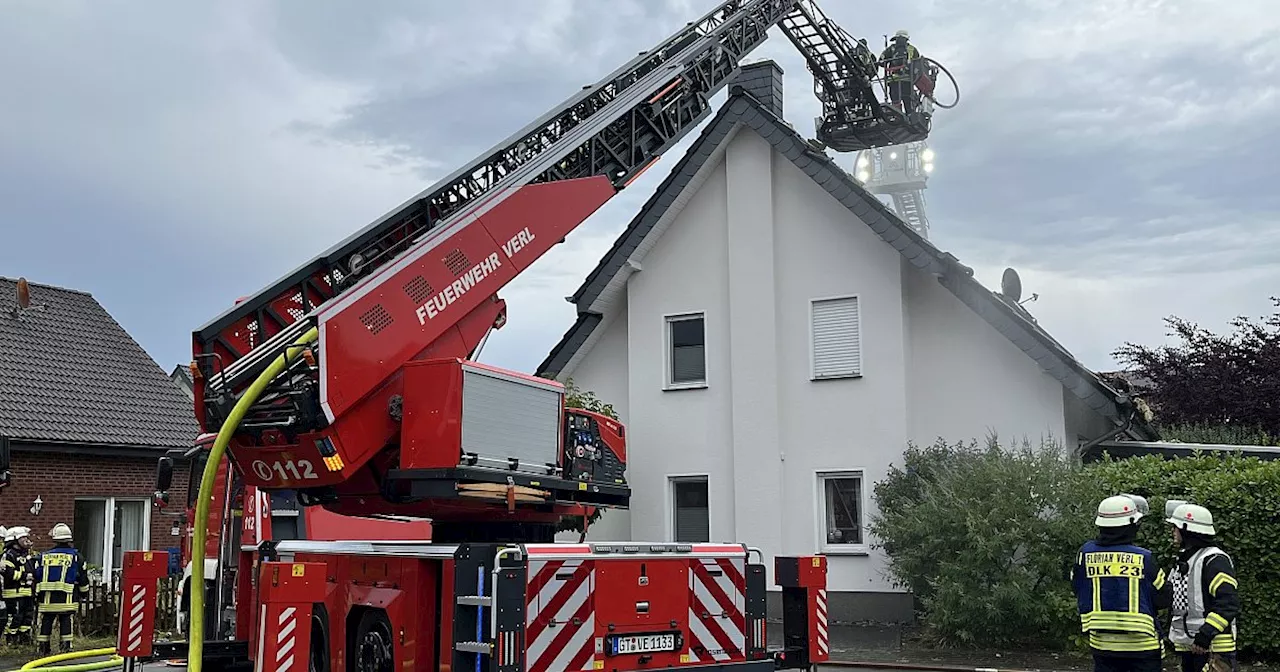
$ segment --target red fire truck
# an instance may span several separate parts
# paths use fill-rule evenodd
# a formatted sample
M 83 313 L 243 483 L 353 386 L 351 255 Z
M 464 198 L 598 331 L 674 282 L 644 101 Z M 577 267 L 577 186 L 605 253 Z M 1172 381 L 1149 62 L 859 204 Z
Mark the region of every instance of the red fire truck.
M 907 114 L 879 102 L 858 44 L 808 0 L 727 0 L 430 188 L 193 332 L 195 407 L 202 430 L 214 435 L 193 518 L 192 545 L 220 555 L 216 573 L 238 568 L 225 597 L 235 621 L 224 637 L 202 630 L 205 563 L 191 564 L 191 637 L 185 645 L 191 671 L 218 660 L 250 659 L 257 669 L 380 672 L 399 670 L 530 671 L 680 669 L 755 671 L 802 667 L 827 659 L 824 557 L 775 558 L 775 581 L 783 587 L 783 649 L 767 649 L 763 555 L 739 543 L 555 543 L 557 523 L 590 507 L 627 507 L 625 426 L 602 415 L 565 407 L 562 384 L 473 362 L 485 338 L 507 320 L 498 291 L 654 163 L 710 113 L 710 98 L 738 75 L 741 62 L 776 25 L 806 58 L 823 108 L 816 139 L 842 152 L 922 140 L 930 132 L 930 105 L 911 105 Z M 292 490 L 301 505 L 351 517 L 398 516 L 431 520 L 430 540 L 370 539 L 386 532 L 366 530 L 362 538 L 272 541 L 248 512 L 235 564 L 217 542 L 205 543 L 217 480 L 242 480 L 246 512 L 261 502 L 260 492 Z M 127 560 L 118 653 L 130 661 L 185 652 L 153 644 L 146 615 L 156 560 L 138 552 Z M 225 449 L 233 470 L 217 466 Z

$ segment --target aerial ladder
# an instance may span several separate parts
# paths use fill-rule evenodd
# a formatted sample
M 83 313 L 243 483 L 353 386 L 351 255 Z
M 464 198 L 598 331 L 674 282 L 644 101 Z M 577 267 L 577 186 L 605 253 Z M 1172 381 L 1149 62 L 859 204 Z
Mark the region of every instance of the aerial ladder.
M 823 107 L 816 140 L 843 152 L 925 140 L 932 112 L 917 104 L 907 115 L 876 100 L 873 73 L 855 65 L 857 43 L 810 0 L 728 0 L 594 84 L 589 85 L 495 147 L 261 291 L 246 297 L 192 334 L 196 419 L 213 439 L 197 503 L 192 545 L 203 547 L 211 484 L 224 451 L 247 490 L 296 490 L 299 503 L 345 515 L 430 518 L 431 542 L 273 541 L 245 533 L 254 561 L 237 576 L 235 642 L 215 642 L 217 651 L 241 648 L 260 670 L 402 669 L 565 670 L 671 667 L 747 670 L 805 667 L 827 659 L 825 557 L 775 557 L 775 575 L 786 601 L 783 650 L 766 651 L 763 554 L 742 544 L 554 543 L 558 521 L 598 507 L 627 507 L 625 428 L 612 418 L 565 406 L 562 384 L 471 362 L 483 339 L 506 322 L 506 306 L 496 293 L 634 180 L 711 113 L 711 98 L 737 76 L 741 63 L 776 25 L 804 56 Z M 199 672 L 204 659 L 203 563 L 192 565 L 189 669 Z M 284 629 L 304 634 L 283 653 Z

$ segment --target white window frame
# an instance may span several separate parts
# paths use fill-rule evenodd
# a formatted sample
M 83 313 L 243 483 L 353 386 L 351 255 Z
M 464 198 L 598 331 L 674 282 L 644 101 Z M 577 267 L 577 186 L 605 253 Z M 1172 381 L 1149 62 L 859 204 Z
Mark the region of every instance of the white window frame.
M 867 541 L 868 529 L 866 513 L 866 503 L 868 499 L 865 469 L 857 468 L 845 469 L 825 469 L 815 470 L 813 482 L 815 486 L 814 494 L 816 546 L 820 553 L 835 555 L 853 555 L 864 556 L 869 555 L 869 545 Z M 861 542 L 854 544 L 832 544 L 827 542 L 826 497 L 825 481 L 853 478 L 859 479 L 859 493 L 858 510 Z
M 698 310 L 667 314 L 663 315 L 663 360 L 664 364 L 663 381 L 663 390 L 668 391 L 698 389 L 704 389 L 708 387 L 710 377 L 709 372 L 709 325 L 705 311 Z M 672 333 L 672 323 L 692 319 L 701 319 L 703 323 L 703 345 L 704 375 L 702 381 L 673 382 L 673 370 L 674 348 Z
M 102 574 L 105 581 L 112 581 L 113 572 L 121 568 L 114 567 L 112 554 L 114 538 L 114 516 L 117 502 L 142 502 L 144 508 L 142 538 L 142 549 L 147 551 L 151 548 L 152 502 L 150 498 L 134 496 L 76 496 L 73 502 L 103 502 L 105 527 L 103 535 L 103 546 L 102 550 L 103 566 Z
M 861 295 L 857 293 L 813 298 L 809 299 L 809 317 L 808 322 L 810 361 L 810 380 L 815 382 L 830 380 L 859 379 L 865 376 L 864 337 L 865 331 L 864 327 Z M 857 350 L 859 362 L 857 373 L 818 376 L 816 365 L 815 320 L 815 305 L 822 302 L 844 300 L 851 299 L 856 303 L 856 312 L 858 324 Z
M 707 515 L 708 521 L 708 536 L 712 538 L 711 509 L 711 491 L 709 473 L 686 473 L 684 474 L 669 474 L 666 478 L 666 489 L 665 506 L 666 512 L 665 539 L 670 543 L 676 543 L 675 537 L 676 523 L 676 505 L 675 498 L 677 483 L 705 483 L 707 487 L 708 499 Z

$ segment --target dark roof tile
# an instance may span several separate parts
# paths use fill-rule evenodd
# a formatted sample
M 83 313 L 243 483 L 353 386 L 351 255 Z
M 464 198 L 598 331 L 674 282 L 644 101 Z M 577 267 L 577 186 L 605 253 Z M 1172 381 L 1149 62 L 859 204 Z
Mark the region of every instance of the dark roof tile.
M 30 283 L 31 308 L 15 316 L 17 280 L 0 277 L 0 433 L 14 440 L 138 448 L 176 448 L 189 446 L 199 432 L 190 399 L 88 292 Z

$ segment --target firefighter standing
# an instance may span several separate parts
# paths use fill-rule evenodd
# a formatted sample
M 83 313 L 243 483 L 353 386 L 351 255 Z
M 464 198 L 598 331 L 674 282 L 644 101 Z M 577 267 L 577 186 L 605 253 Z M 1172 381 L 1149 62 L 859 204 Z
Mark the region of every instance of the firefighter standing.
M 3 583 L 2 595 L 5 602 L 7 616 L 5 630 L 5 641 L 12 646 L 30 638 L 33 616 L 33 589 L 34 585 L 32 545 L 28 527 L 10 527 L 6 534 L 3 555 L 0 555 L 0 579 Z
M 1158 610 L 1166 606 L 1170 596 L 1164 573 L 1151 551 L 1136 545 L 1138 522 L 1143 516 L 1144 501 L 1123 494 L 1103 499 L 1098 507 L 1095 522 L 1099 532 L 1095 539 L 1085 543 L 1078 553 L 1070 573 L 1073 590 L 1077 598 L 1082 631 L 1087 633 L 1094 660 L 1094 672 L 1158 672 L 1161 668 L 1162 644 L 1157 625 Z
M 1217 656 L 1233 670 L 1237 669 L 1236 660 L 1236 618 L 1240 610 L 1238 586 L 1231 557 L 1215 545 L 1215 529 L 1211 513 L 1205 507 L 1180 502 L 1166 521 L 1174 527 L 1173 536 L 1179 548 L 1176 565 L 1169 576 L 1173 596 L 1170 617 L 1169 639 L 1181 657 L 1181 669 L 1185 672 L 1199 672 L 1205 669 L 1213 656 Z
M 79 600 L 88 587 L 88 575 L 84 560 L 73 546 L 71 529 L 66 524 L 60 523 L 53 527 L 50 534 L 54 544 L 53 548 L 41 554 L 38 567 L 39 577 L 36 587 L 40 620 L 37 638 L 42 655 L 50 653 L 53 624 L 56 619 L 59 625 L 61 652 L 70 651 L 73 639 L 72 616 L 78 610 Z
M 914 109 L 915 97 L 913 88 L 915 78 L 913 74 L 921 57 L 917 49 L 909 43 L 909 33 L 905 30 L 898 30 L 889 45 L 882 53 L 880 59 L 885 70 L 885 82 L 892 102 L 899 110 L 909 114 Z

